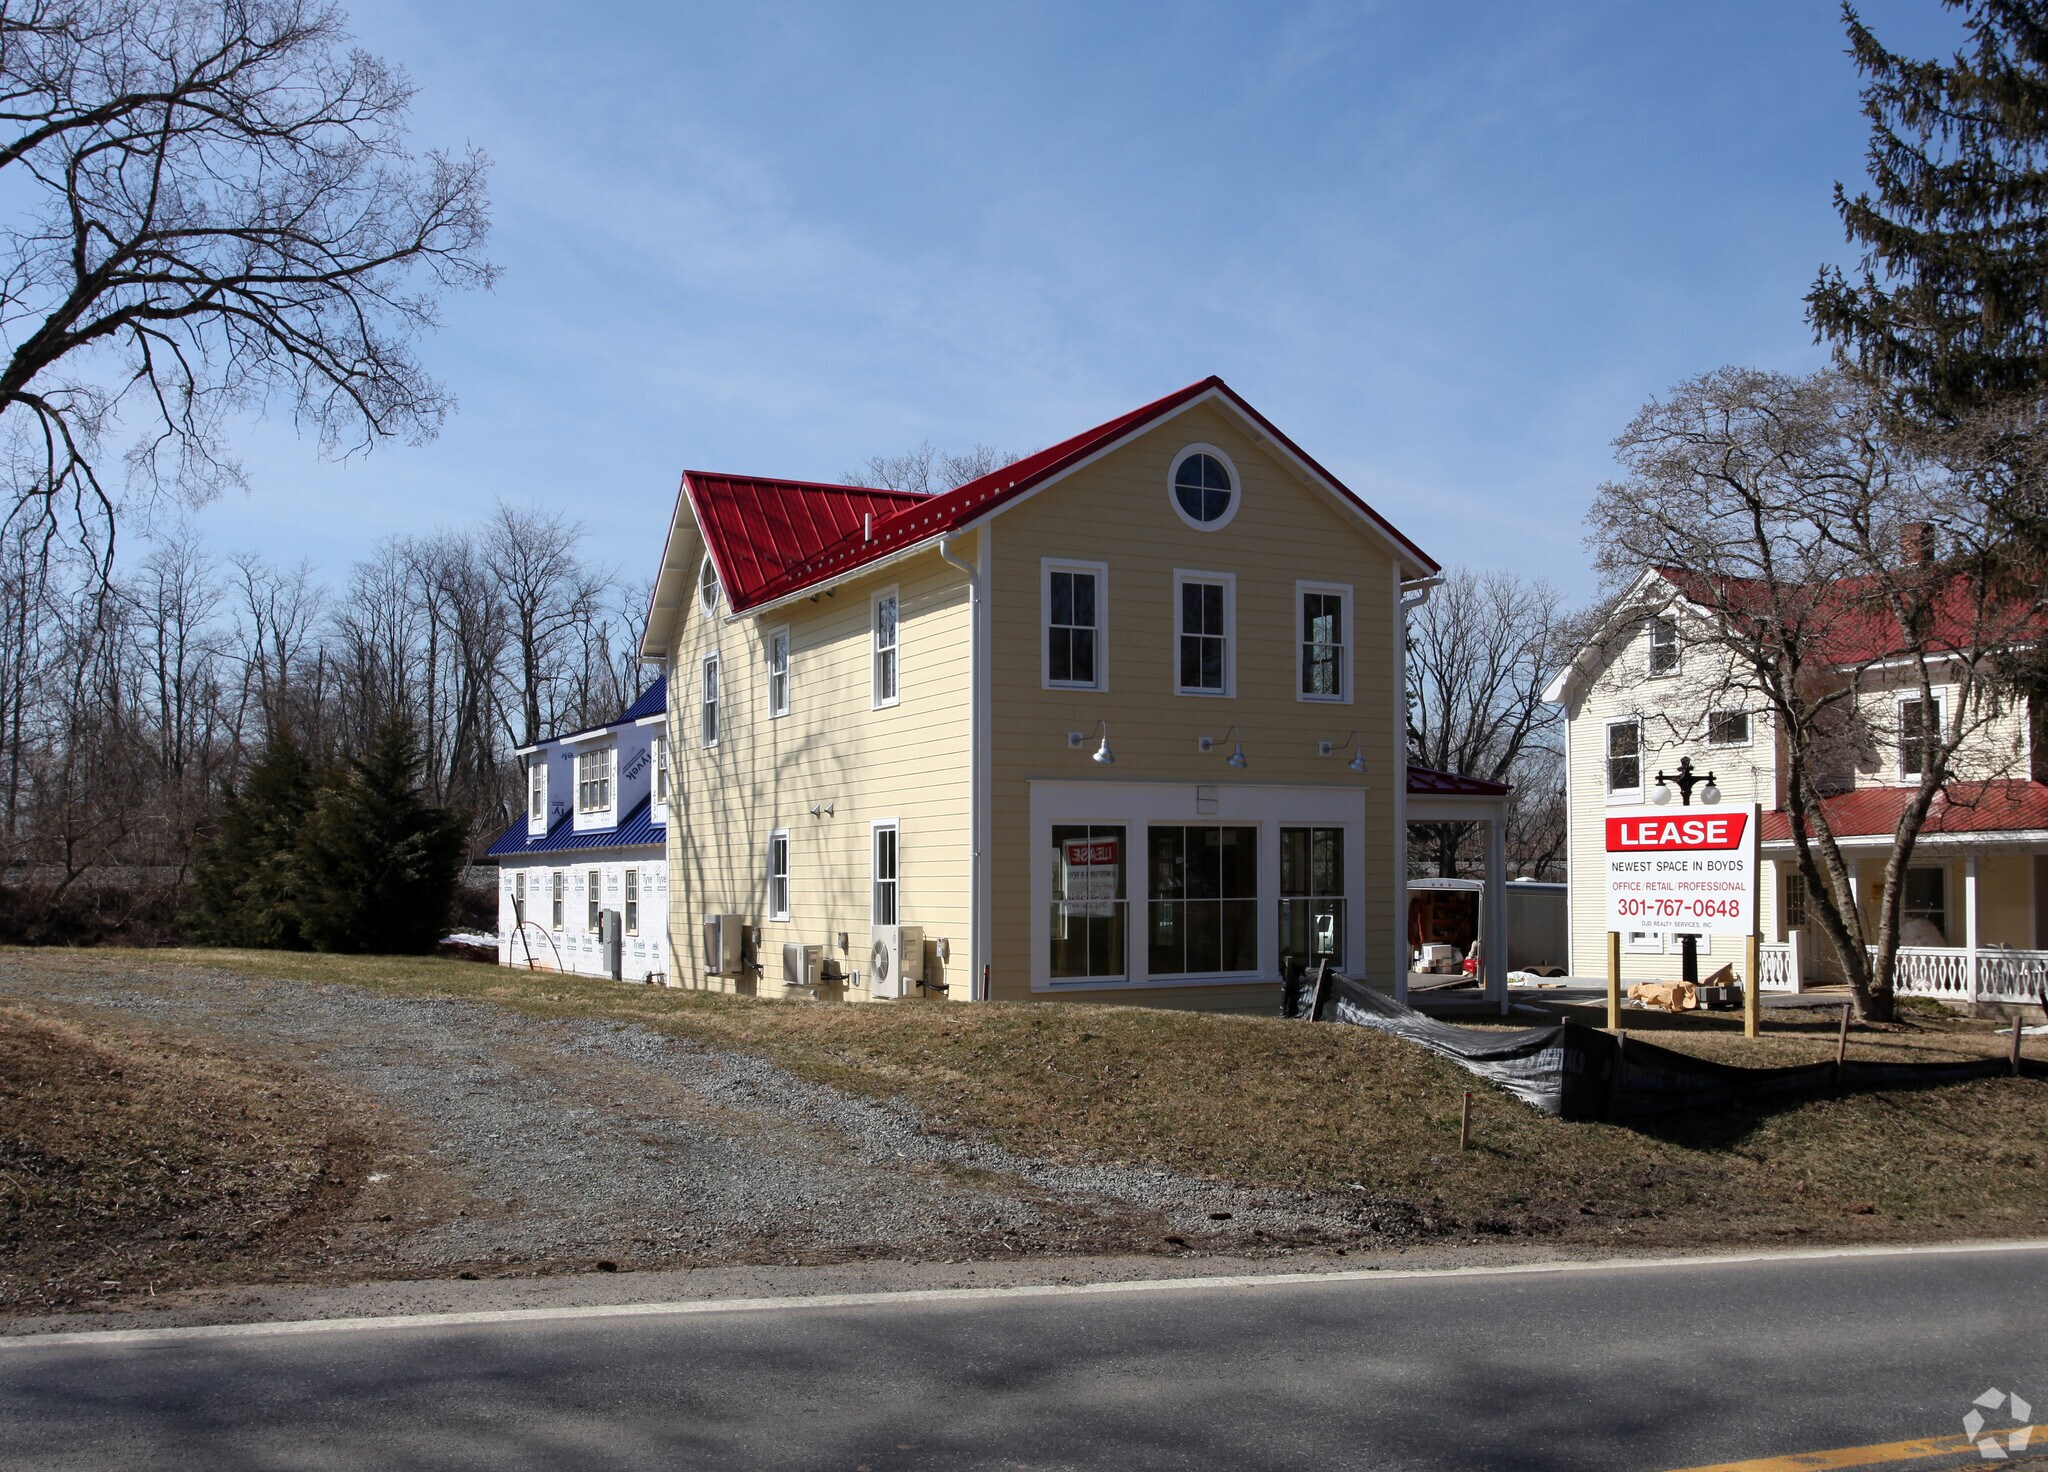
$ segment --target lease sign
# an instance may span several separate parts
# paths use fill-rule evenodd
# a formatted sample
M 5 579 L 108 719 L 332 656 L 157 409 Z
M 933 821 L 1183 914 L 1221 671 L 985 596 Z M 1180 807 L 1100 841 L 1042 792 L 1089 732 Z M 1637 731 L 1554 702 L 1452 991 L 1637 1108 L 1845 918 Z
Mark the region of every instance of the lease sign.
M 1739 808 L 1679 809 L 1648 807 L 1609 812 L 1605 817 L 1606 928 L 1615 931 L 1749 935 L 1756 925 L 1756 872 L 1754 838 L 1757 810 L 1753 805 Z

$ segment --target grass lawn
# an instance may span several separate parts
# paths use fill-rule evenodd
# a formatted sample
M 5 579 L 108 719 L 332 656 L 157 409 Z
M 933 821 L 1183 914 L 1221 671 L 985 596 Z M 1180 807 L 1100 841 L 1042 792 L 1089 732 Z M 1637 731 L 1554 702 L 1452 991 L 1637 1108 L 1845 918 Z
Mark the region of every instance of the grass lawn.
M 764 1057 L 804 1078 L 916 1106 L 939 1128 L 978 1132 L 1023 1154 L 1148 1165 L 1270 1190 L 1360 1192 L 1417 1236 L 1472 1235 L 1657 1248 L 1783 1239 L 1860 1240 L 2031 1235 L 2048 1228 L 2048 1080 L 2001 1078 L 1939 1088 L 1809 1100 L 1616 1126 L 1554 1122 L 1422 1050 L 1360 1028 L 1076 1003 L 840 1006 L 709 996 L 446 960 L 186 950 L 35 953 L 56 965 L 136 970 L 157 965 L 346 984 L 398 995 L 464 998 L 552 1017 L 609 1017 Z M 1833 1057 L 1836 1018 L 1790 1021 L 1770 1014 L 1765 1039 L 1743 1041 L 1737 1022 L 1653 1033 L 1654 1042 L 1734 1062 L 1774 1064 Z M 1852 1034 L 1852 1057 L 1943 1058 L 2004 1052 L 1986 1023 L 1918 1018 L 1894 1028 Z M 1457 1150 L 1459 1106 L 1465 1090 L 1474 1093 L 1475 1149 Z

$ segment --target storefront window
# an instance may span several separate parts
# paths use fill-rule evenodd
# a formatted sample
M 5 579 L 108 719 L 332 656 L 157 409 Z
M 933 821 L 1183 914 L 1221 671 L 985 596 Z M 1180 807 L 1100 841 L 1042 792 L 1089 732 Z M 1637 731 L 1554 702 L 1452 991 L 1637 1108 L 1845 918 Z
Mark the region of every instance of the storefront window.
M 1126 831 L 1122 826 L 1090 825 L 1054 825 L 1051 830 L 1051 859 L 1053 866 L 1050 975 L 1053 980 L 1088 978 L 1120 981 L 1126 977 L 1125 937 L 1127 932 Z
M 1257 827 L 1175 826 L 1148 829 L 1148 973 L 1154 977 L 1255 972 L 1258 964 Z
M 1309 965 L 1326 958 L 1334 968 L 1343 965 L 1344 903 L 1343 829 L 1331 827 L 1283 827 L 1280 831 L 1280 952 Z

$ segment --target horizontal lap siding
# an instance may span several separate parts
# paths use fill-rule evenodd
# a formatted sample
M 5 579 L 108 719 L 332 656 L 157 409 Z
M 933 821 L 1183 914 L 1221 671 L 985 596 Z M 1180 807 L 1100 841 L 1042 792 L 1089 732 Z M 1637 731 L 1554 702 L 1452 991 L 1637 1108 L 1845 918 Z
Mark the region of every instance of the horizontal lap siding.
M 704 913 L 735 912 L 761 927 L 761 995 L 781 995 L 783 943 L 828 944 L 847 932 L 849 948 L 825 952 L 844 969 L 869 973 L 871 822 L 892 817 L 900 823 L 900 923 L 923 925 L 928 940 L 950 940 L 955 983 L 962 983 L 969 949 L 969 626 L 966 582 L 957 570 L 927 552 L 822 596 L 731 624 L 704 618 L 693 597 L 683 616 L 671 678 L 671 733 L 681 785 L 670 825 L 675 969 L 688 985 L 735 990 L 732 980 L 703 976 L 700 927 Z M 899 588 L 899 704 L 871 709 L 871 594 L 891 584 Z M 706 752 L 698 741 L 700 663 L 715 641 L 723 659 L 723 733 L 718 749 Z M 777 827 L 790 832 L 791 911 L 787 922 L 767 920 L 767 837 Z M 767 718 L 767 632 L 783 625 L 792 634 L 790 714 Z M 813 819 L 812 804 L 832 804 L 832 815 Z
M 1388 552 L 1241 430 L 1236 417 L 1201 405 L 1002 514 L 993 531 L 993 991 L 999 999 L 1046 995 L 1030 992 L 1030 780 L 1287 784 L 1367 788 L 1365 855 L 1354 857 L 1346 887 L 1362 898 L 1367 973 L 1387 979 L 1401 945 L 1393 919 L 1394 775 L 1402 770 L 1400 707 L 1395 694 L 1393 603 L 1398 572 Z M 1108 564 L 1108 691 L 1044 690 L 1041 683 L 1041 558 Z M 1236 574 L 1237 696 L 1229 699 L 1174 694 L 1174 569 Z M 1338 706 L 1296 700 L 1295 581 L 1347 582 L 1352 586 L 1351 703 Z M 1244 500 L 1230 524 L 1214 533 L 1184 525 L 1168 503 L 1167 476 L 1175 453 L 1195 441 L 1216 445 L 1232 459 L 1243 481 Z M 1245 985 L 1064 992 L 1066 998 L 1265 1012 L 1278 1005 L 1276 987 Z M 1361 778 L 1315 750 L 1317 740 L 1340 740 L 1356 727 L 1372 771 Z M 1219 737 L 1238 724 L 1250 766 L 1240 774 L 1225 765 L 1228 745 L 1204 756 L 1194 749 L 1197 734 Z M 1117 764 L 1105 770 L 1089 761 L 1105 717 Z M 1272 896 L 1262 896 L 1261 925 L 1271 925 Z M 1084 748 L 1069 749 L 1067 732 L 1085 730 Z M 1142 874 L 1133 874 L 1132 898 L 1142 903 Z

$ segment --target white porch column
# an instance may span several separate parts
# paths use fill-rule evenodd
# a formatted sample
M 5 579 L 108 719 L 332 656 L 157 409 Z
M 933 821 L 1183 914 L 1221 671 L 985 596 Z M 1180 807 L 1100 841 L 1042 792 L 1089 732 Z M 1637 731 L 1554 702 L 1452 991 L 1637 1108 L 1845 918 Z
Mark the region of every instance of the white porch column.
M 1498 806 L 1489 822 L 1484 902 L 1485 932 L 1482 951 L 1486 996 L 1497 1003 L 1501 1015 L 1506 1015 L 1509 1007 L 1506 976 L 1505 943 L 1506 928 L 1505 917 L 1505 803 Z
M 1965 881 L 1964 888 L 1966 968 L 1969 1001 L 1975 1002 L 1979 991 L 1979 893 L 1980 859 L 1974 850 L 1965 854 Z

